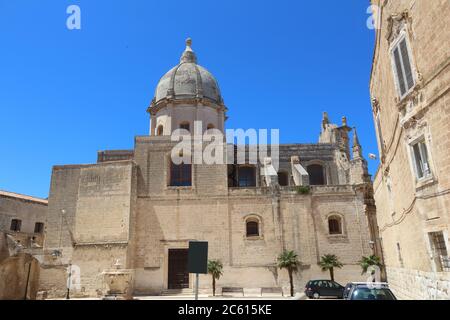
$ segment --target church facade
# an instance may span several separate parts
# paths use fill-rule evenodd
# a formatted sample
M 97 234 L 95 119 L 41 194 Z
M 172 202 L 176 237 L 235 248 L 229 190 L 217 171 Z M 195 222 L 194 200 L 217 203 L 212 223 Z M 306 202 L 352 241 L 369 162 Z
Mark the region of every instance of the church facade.
M 183 129 L 189 136 L 197 122 L 205 129 L 224 134 L 227 109 L 222 98 L 217 81 L 209 71 L 197 64 L 197 59 L 189 40 L 179 63 L 161 78 L 148 111 L 151 119 L 149 136 L 136 136 L 134 150 L 117 150 L 99 151 L 96 164 L 53 166 L 45 234 L 44 255 L 40 273 L 40 290 L 48 292 L 49 296 L 60 296 L 66 293 L 67 266 L 75 266 L 79 272 L 79 285 L 73 295 L 90 296 L 104 295 L 103 270 L 112 268 L 116 261 L 133 272 L 133 294 L 160 294 L 172 290 L 192 290 L 194 278 L 186 269 L 188 243 L 192 240 L 209 241 L 209 259 L 220 259 L 224 266 L 223 275 L 218 282 L 219 292 L 221 287 L 262 288 L 289 288 L 288 272 L 277 268 L 276 258 L 285 250 L 295 250 L 302 264 L 294 278 L 297 290 L 302 290 L 306 281 L 330 277 L 317 266 L 321 255 L 336 254 L 344 266 L 334 272 L 339 283 L 365 280 L 358 262 L 361 257 L 379 253 L 379 247 L 372 186 L 356 131 L 348 126 L 344 117 L 341 125 L 332 124 L 324 112 L 319 143 L 279 145 L 277 158 L 272 154 L 254 163 L 229 155 L 229 150 L 240 149 L 236 145 L 224 144 L 225 163 L 174 163 L 172 156 L 177 143 L 170 138 L 176 129 Z M 211 289 L 210 275 L 200 275 L 200 289 L 205 292 Z M 244 150 L 247 156 L 261 150 L 248 147 Z M 181 156 L 189 157 L 191 153 L 183 151 Z

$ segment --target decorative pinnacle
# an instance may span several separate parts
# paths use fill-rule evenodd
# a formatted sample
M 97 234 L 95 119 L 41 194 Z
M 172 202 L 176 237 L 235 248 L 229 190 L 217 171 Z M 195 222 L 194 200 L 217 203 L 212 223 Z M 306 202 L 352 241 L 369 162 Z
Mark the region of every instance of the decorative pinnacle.
M 192 45 L 192 40 L 191 38 L 187 38 L 185 42 L 186 44 L 186 48 L 182 55 L 181 60 L 180 58 L 180 63 L 197 63 L 197 58 L 194 52 L 191 47 Z
M 355 159 L 359 158 L 363 158 L 362 153 L 362 148 L 359 141 L 356 129 L 356 127 L 353 127 L 353 148 L 352 146 L 353 152 L 353 158 Z
M 353 135 L 353 141 L 354 147 L 356 146 L 360 147 L 359 139 L 357 134 L 356 127 L 353 127 L 354 134 Z
M 322 123 L 322 127 L 324 130 L 326 126 L 329 122 L 328 114 L 327 112 L 323 112 Z

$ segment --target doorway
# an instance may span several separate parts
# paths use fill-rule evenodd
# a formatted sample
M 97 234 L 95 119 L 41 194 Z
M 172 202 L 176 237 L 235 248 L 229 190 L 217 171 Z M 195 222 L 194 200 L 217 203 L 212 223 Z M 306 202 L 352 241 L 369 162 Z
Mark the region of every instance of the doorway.
M 182 289 L 189 288 L 188 258 L 188 249 L 169 249 L 168 254 L 168 289 Z

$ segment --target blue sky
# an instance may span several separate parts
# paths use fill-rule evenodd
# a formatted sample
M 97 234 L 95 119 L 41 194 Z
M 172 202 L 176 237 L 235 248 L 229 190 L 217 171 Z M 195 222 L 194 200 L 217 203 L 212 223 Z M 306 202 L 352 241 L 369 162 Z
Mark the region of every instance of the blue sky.
M 350 126 L 356 126 L 365 155 L 377 152 L 368 88 L 375 33 L 366 27 L 368 1 L 301 1 L 297 0 L 259 1 L 214 1 L 86 0 L 82 1 L 46 0 L 0 0 L 0 189 L 44 197 L 48 196 L 52 165 L 95 163 L 97 151 L 107 149 L 133 149 L 134 135 L 146 135 L 149 130 L 149 118 L 146 112 L 159 78 L 178 62 L 188 36 L 193 38 L 193 47 L 201 64 L 213 73 L 218 79 L 225 102 L 229 109 L 227 128 L 279 128 L 281 143 L 317 142 L 322 113 L 327 110 L 332 121 L 340 123 L 341 116 L 346 115 Z M 68 5 L 78 5 L 81 9 L 81 30 L 68 30 L 66 25 Z M 371 174 L 376 170 L 378 161 L 369 160 Z

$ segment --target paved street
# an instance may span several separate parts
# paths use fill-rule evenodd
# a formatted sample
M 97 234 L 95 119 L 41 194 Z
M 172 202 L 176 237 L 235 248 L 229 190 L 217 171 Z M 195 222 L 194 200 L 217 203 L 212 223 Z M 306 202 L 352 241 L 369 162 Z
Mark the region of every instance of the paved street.
M 217 296 L 213 297 L 205 294 L 199 294 L 199 300 L 265 300 L 263 301 L 272 300 L 307 300 L 306 296 L 302 292 L 293 297 L 273 296 L 268 295 L 263 297 L 254 295 L 255 296 L 248 296 L 244 297 L 240 296 Z M 163 295 L 161 296 L 137 296 L 133 298 L 136 300 L 184 300 L 188 301 L 190 300 L 194 300 L 194 295 Z M 100 300 L 100 298 L 71 298 L 71 300 Z M 53 299 L 56 300 L 66 300 L 64 299 Z

